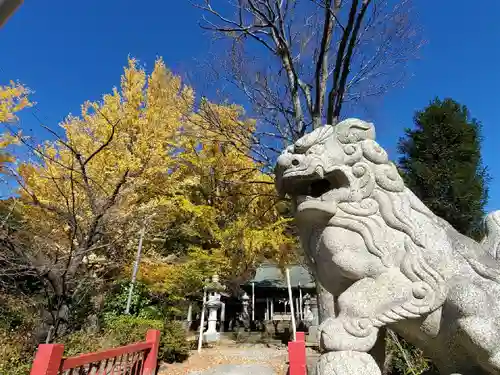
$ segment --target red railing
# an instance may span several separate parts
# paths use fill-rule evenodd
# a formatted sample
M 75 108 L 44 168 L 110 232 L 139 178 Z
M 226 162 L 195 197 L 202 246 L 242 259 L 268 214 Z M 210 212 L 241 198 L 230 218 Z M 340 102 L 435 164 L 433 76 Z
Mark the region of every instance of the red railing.
M 292 341 L 288 343 L 289 367 L 289 375 L 306 375 L 306 357 L 305 336 L 304 332 L 296 332 L 296 341 Z
M 66 358 L 63 358 L 64 346 L 60 344 L 40 344 L 34 360 L 30 375 L 152 375 L 156 374 L 157 364 L 157 357 L 160 340 L 160 331 L 156 330 L 148 330 L 146 337 L 146 341 L 94 353 L 88 353 Z

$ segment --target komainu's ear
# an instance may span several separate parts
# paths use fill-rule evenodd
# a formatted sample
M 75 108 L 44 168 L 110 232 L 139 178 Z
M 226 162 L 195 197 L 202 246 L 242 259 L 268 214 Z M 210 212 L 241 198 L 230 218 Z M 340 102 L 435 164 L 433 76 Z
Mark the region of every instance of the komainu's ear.
M 334 134 L 334 127 L 330 125 L 325 125 L 316 129 L 312 132 L 305 135 L 301 138 L 295 142 L 295 153 L 303 153 L 308 149 L 315 144 L 322 143 L 327 139 Z
M 375 128 L 373 123 L 366 122 L 362 120 L 353 118 L 349 118 L 340 122 L 335 126 L 335 130 L 339 141 L 344 144 L 355 143 L 365 140 L 375 140 Z

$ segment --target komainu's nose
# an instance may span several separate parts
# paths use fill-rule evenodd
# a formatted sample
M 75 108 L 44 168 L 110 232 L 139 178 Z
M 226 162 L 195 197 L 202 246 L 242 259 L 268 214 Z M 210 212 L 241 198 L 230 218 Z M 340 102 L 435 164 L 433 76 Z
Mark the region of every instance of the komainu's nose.
M 296 167 L 300 165 L 302 161 L 303 157 L 303 155 L 292 154 L 288 153 L 283 153 L 285 154 L 280 155 L 277 160 L 277 167 L 281 169 L 286 169 L 290 167 Z

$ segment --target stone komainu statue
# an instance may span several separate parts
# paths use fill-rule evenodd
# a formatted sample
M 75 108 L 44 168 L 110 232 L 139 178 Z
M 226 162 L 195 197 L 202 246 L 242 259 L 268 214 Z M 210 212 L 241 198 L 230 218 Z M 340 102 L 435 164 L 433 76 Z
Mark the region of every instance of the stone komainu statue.
M 500 215 L 497 211 L 488 215 L 485 221 L 488 235 L 481 244 L 459 233 L 445 221 L 435 215 L 406 187 L 394 164 L 389 161 L 387 153 L 375 141 L 374 125 L 357 119 L 347 119 L 334 127 L 326 125 L 304 136 L 282 153 L 277 162 L 276 183 L 278 191 L 291 196 L 296 204 L 295 214 L 302 244 L 316 278 L 336 299 L 336 316 L 323 322 L 320 327 L 320 344 L 325 352 L 318 363 L 319 373 L 343 375 L 380 374 L 380 359 L 371 355 L 373 347 L 380 344 L 382 328 L 387 326 L 421 349 L 431 358 L 442 374 L 500 374 L 500 263 L 496 259 L 500 244 Z

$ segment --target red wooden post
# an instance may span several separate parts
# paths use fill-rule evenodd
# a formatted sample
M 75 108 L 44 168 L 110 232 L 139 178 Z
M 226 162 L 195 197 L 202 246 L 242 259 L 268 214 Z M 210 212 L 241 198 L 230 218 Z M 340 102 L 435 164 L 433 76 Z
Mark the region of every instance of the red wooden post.
M 64 345 L 58 344 L 39 344 L 37 352 L 29 375 L 58 375 L 64 350 Z
M 296 332 L 296 341 L 305 341 L 305 332 Z
M 306 375 L 306 358 L 305 341 L 297 341 L 288 343 L 289 361 L 289 375 Z
M 160 330 L 148 330 L 146 336 L 146 340 L 148 343 L 152 343 L 151 349 L 148 353 L 144 363 L 143 375 L 152 375 L 156 374 L 157 364 L 157 358 L 160 341 Z

